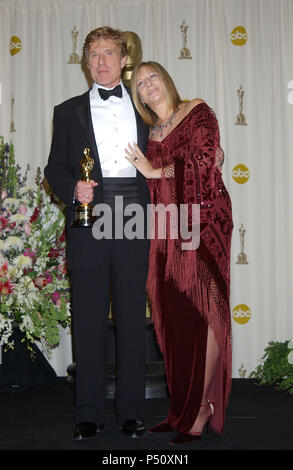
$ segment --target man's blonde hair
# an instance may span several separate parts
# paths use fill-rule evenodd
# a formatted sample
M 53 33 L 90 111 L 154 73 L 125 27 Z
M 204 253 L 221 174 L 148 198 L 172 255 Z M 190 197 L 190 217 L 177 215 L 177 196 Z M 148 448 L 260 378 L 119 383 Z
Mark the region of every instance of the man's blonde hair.
M 109 39 L 113 40 L 120 50 L 122 58 L 128 55 L 127 48 L 127 39 L 125 33 L 118 29 L 114 29 L 108 26 L 104 26 L 95 29 L 88 34 L 85 41 L 83 48 L 83 59 L 87 65 L 88 64 L 89 56 L 89 50 L 92 44 L 101 39 Z

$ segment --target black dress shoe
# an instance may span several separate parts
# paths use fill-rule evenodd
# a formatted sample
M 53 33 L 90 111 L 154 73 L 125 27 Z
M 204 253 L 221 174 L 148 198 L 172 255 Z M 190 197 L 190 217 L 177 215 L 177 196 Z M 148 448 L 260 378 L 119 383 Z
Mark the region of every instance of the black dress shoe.
M 74 440 L 83 440 L 95 438 L 99 432 L 101 432 L 104 427 L 105 426 L 98 426 L 94 423 L 88 422 L 84 422 L 75 426 L 73 437 Z
M 122 428 L 122 434 L 125 436 L 133 438 L 141 438 L 145 436 L 146 435 L 146 431 L 143 422 L 138 420 L 129 420 L 124 423 L 124 424 Z

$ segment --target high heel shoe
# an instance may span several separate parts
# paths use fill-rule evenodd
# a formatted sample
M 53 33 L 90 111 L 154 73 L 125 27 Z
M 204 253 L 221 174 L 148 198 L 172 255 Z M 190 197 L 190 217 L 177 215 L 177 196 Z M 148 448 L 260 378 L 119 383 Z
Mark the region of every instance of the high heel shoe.
M 159 432 L 157 433 L 164 432 L 170 432 L 174 431 L 174 428 L 165 420 L 160 423 L 148 429 L 148 433 L 152 433 Z
M 173 445 L 176 444 L 181 444 L 183 443 L 197 441 L 201 439 L 203 435 L 203 431 L 200 433 L 183 433 L 179 432 L 170 440 L 169 444 Z M 210 408 L 211 413 L 205 425 L 207 435 L 211 433 L 211 417 L 213 416 L 214 412 L 214 408 L 211 402 L 209 400 L 208 403 L 200 405 L 202 406 L 200 407 L 209 406 Z

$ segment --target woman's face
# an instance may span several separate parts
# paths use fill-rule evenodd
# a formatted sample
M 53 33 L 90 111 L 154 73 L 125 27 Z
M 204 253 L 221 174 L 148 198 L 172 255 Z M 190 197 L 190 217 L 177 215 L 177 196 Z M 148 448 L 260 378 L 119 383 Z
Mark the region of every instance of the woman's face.
M 141 100 L 151 108 L 155 105 L 166 99 L 166 90 L 162 80 L 159 74 L 149 68 L 145 67 L 141 67 L 137 74 L 137 79 L 136 83 L 137 89 L 138 94 Z

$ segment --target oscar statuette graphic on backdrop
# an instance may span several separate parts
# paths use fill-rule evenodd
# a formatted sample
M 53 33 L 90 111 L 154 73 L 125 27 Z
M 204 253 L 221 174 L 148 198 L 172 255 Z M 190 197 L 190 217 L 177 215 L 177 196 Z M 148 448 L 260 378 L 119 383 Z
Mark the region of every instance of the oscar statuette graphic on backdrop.
M 182 35 L 182 39 L 183 45 L 181 51 L 180 49 L 180 54 L 178 58 L 179 59 L 192 59 L 189 49 L 187 47 L 187 36 L 188 24 L 187 26 L 184 19 L 180 27 L 180 28 Z
M 237 115 L 235 125 L 242 125 L 247 126 L 246 119 L 243 113 L 243 103 L 244 91 L 242 86 L 241 84 L 237 92 L 239 100 L 239 114 Z
M 13 118 L 13 109 L 15 100 L 13 96 L 11 96 L 11 114 L 10 131 L 11 133 L 16 132 L 15 126 Z
M 240 241 L 240 252 L 238 255 L 237 259 L 236 264 L 248 264 L 247 257 L 247 256 L 244 252 L 244 245 L 245 229 L 242 223 L 239 229 Z
M 79 56 L 76 51 L 77 47 L 77 40 L 79 33 L 79 32 L 76 27 L 77 26 L 74 26 L 72 32 L 71 30 L 72 42 L 72 52 L 69 57 L 68 64 L 80 64 L 81 62 Z

